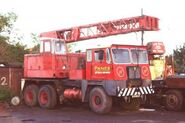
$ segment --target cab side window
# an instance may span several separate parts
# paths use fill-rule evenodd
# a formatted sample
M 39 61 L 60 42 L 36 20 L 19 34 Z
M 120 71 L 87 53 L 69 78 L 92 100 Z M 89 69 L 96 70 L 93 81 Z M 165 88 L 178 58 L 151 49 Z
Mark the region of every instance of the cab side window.
M 94 54 L 94 60 L 98 62 L 99 61 L 105 60 L 104 59 L 104 50 L 97 50 L 99 51 L 95 51 Z
M 45 42 L 44 43 L 44 52 L 51 52 L 51 42 L 47 41 Z
M 86 56 L 87 62 L 91 62 L 92 60 L 92 50 L 87 50 L 87 55 Z

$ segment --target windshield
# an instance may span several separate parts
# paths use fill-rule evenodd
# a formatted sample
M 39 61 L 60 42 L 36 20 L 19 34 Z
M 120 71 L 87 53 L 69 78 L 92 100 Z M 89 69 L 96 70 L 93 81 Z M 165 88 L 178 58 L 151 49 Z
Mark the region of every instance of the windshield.
M 55 53 L 60 54 L 65 54 L 66 53 L 66 49 L 64 43 L 61 41 L 55 41 L 55 46 L 54 44 L 55 48 Z
M 128 49 L 112 49 L 113 55 L 113 59 L 115 63 L 130 63 L 130 58 Z
M 133 49 L 131 50 L 131 54 L 133 62 L 134 63 L 148 63 L 147 51 L 146 50 L 138 49 Z

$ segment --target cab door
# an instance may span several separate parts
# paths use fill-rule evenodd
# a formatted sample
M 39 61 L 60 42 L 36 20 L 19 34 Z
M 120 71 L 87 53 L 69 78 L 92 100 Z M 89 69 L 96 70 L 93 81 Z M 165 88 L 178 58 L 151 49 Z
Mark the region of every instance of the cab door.
M 107 54 L 107 49 L 95 49 L 97 50 L 92 50 L 92 60 L 90 69 L 91 73 L 90 72 L 91 76 L 91 80 L 106 80 L 110 78 L 112 76 L 109 76 L 113 73 L 111 72 L 112 70 L 112 65 L 110 59 L 111 61 L 110 57 L 111 56 Z

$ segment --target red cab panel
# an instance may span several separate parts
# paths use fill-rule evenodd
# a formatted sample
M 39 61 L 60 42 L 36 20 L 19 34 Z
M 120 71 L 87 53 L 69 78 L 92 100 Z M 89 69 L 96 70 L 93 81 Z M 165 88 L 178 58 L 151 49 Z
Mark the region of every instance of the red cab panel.
M 35 54 L 25 55 L 24 66 L 25 66 L 24 73 L 24 77 L 43 78 L 68 78 L 69 76 L 70 75 L 71 78 L 75 79 L 75 77 L 79 78 L 83 78 L 85 77 L 84 73 L 85 65 L 85 55 L 83 54 L 73 54 L 61 55 L 57 55 L 49 53 L 42 53 L 40 54 Z M 80 73 L 76 75 L 73 74 L 76 69 Z M 68 73 L 72 73 L 70 74 Z M 81 70 L 83 71 L 80 71 Z
M 50 78 L 54 76 L 54 73 L 52 69 L 52 63 L 53 65 L 52 59 L 52 55 L 50 54 L 28 54 L 30 55 L 25 55 L 24 60 L 24 67 L 25 65 L 24 73 L 24 77 L 42 78 Z
M 139 66 L 141 67 L 141 78 L 144 79 L 151 80 L 151 76 L 150 69 L 148 64 L 146 65 L 147 64 Z

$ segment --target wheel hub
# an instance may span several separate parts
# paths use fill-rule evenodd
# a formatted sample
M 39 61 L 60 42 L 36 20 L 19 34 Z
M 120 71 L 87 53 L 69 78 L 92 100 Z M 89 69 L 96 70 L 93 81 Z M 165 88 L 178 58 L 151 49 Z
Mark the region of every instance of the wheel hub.
M 30 90 L 26 93 L 26 97 L 27 101 L 31 102 L 33 99 L 33 94 L 31 90 Z
M 47 93 L 43 91 L 44 92 L 41 92 L 40 96 L 40 100 L 42 104 L 46 104 L 48 101 L 48 97 Z
M 178 103 L 177 99 L 178 100 L 176 96 L 174 95 L 169 95 L 169 97 L 168 102 L 172 105 L 177 105 L 177 101 Z
M 96 105 L 100 105 L 102 102 L 100 97 L 99 96 L 95 96 L 95 103 Z

